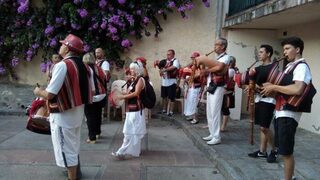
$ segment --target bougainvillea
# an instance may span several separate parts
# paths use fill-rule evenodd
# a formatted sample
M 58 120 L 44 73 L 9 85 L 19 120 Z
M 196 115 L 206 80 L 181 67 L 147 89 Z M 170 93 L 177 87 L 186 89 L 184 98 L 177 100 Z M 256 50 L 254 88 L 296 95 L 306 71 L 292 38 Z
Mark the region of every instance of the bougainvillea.
M 133 45 L 128 38 L 134 35 L 138 40 L 144 36 L 150 36 L 152 33 L 147 31 L 146 27 L 151 23 L 155 26 L 154 36 L 157 38 L 162 29 L 157 18 L 167 18 L 167 13 L 176 11 L 180 13 L 183 18 L 187 18 L 186 11 L 192 10 L 193 6 L 192 0 L 143 0 L 139 1 L 133 0 L 71 0 L 42 0 L 43 5 L 39 7 L 34 6 L 36 0 L 0 0 L 0 74 L 5 74 L 12 71 L 21 61 L 31 61 L 33 57 L 37 54 L 39 49 L 42 49 L 44 53 L 43 57 L 44 61 L 40 67 L 43 72 L 45 68 L 46 60 L 53 52 L 57 52 L 59 47 L 59 40 L 64 38 L 67 34 L 72 33 L 82 38 L 85 44 L 85 51 L 90 51 L 97 47 L 101 47 L 106 50 L 106 54 L 109 59 L 114 60 L 116 64 L 119 59 L 119 53 L 129 48 Z M 207 7 L 209 6 L 209 0 L 202 0 L 203 4 Z

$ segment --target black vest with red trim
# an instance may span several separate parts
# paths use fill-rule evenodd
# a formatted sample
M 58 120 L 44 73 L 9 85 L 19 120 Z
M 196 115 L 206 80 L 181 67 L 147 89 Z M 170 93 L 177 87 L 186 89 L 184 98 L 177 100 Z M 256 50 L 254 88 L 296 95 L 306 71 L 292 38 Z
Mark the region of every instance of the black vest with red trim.
M 104 87 L 107 87 L 107 83 L 110 82 L 111 75 L 110 70 L 105 76 L 106 82 L 106 86 Z M 109 63 L 107 60 L 101 60 L 97 62 L 97 64 L 101 69 L 102 67 L 102 65 L 105 61 Z
M 141 109 L 141 105 L 142 107 L 140 100 L 139 101 L 139 96 L 136 96 L 136 97 L 128 99 L 127 102 L 127 109 L 129 112 L 133 112 L 140 111 Z M 127 87 L 128 89 L 131 88 L 129 92 L 133 93 L 134 92 L 135 92 L 136 85 L 139 79 L 138 77 L 137 80 L 133 81 L 130 86 L 128 83 Z
M 90 72 L 89 67 L 85 65 L 79 57 L 69 57 L 64 59 L 61 63 L 65 63 L 67 68 L 67 72 L 62 86 L 57 95 L 52 99 L 48 101 L 48 108 L 50 113 L 59 113 L 73 108 L 79 106 L 83 104 L 88 104 L 92 103 L 92 92 L 90 86 Z
M 178 68 L 175 68 L 175 69 L 171 71 L 167 71 L 167 77 L 170 79 L 176 79 L 178 75 Z M 174 58 L 168 63 L 167 62 L 166 68 L 172 67 L 175 60 L 176 60 L 178 59 Z
M 100 67 L 94 64 L 91 64 L 89 65 L 93 71 L 94 75 L 93 77 L 94 81 L 95 91 L 95 95 L 104 94 L 106 94 L 106 83 L 107 85 L 106 79 L 106 75 L 104 73 L 103 69 Z
M 310 81 L 310 82 L 305 88 L 302 94 L 298 96 L 291 96 L 283 94 L 277 96 L 276 98 L 277 102 L 276 107 L 277 110 L 286 110 L 298 112 L 311 112 L 311 106 L 313 102 L 313 98 L 316 93 L 317 92 L 312 83 L 312 81 Z M 299 64 L 303 63 L 307 65 L 309 69 L 310 69 L 308 65 L 305 61 L 300 61 L 294 64 L 293 64 L 289 71 L 285 73 L 285 74 L 281 83 L 279 84 L 286 84 L 288 83 L 283 81 L 287 81 L 291 80 L 289 84 L 294 84 L 293 77 L 293 73 L 295 69 Z

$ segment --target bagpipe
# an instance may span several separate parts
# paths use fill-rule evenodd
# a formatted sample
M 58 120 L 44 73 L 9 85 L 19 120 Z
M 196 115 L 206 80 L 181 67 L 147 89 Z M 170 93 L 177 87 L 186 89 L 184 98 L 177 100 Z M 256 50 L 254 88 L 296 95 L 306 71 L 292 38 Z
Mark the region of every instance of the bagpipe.
M 161 69 L 165 67 L 167 63 L 167 59 L 161 59 L 163 60 L 158 60 L 154 61 L 154 68 L 159 67 L 157 68 Z
M 234 76 L 234 80 L 238 87 L 241 88 L 242 88 L 243 85 L 249 85 L 249 70 L 260 60 L 257 60 L 251 64 L 247 69 L 248 70 L 242 73 L 236 73 Z
M 284 107 L 285 109 L 294 111 L 303 112 L 311 112 L 311 107 L 313 100 L 313 98 L 317 92 L 312 82 L 312 80 L 304 89 L 302 94 L 300 95 L 290 95 L 280 94 L 284 99 L 285 100 Z M 276 85 L 286 86 L 292 84 L 294 84 L 293 77 L 293 72 L 297 65 L 302 64 L 300 63 L 305 63 L 308 67 L 310 69 L 308 65 L 305 61 L 301 61 L 295 62 L 285 71 L 280 71 L 279 68 L 279 62 L 284 59 L 278 59 L 274 64 L 274 65 L 269 73 L 267 80 L 267 82 L 269 82 Z
M 201 100 L 203 92 L 204 92 L 207 81 L 207 75 L 203 73 L 201 73 L 201 71 L 204 71 L 205 69 L 205 65 L 207 65 L 211 63 L 210 61 L 206 61 L 202 63 L 204 64 L 197 64 L 196 58 L 192 63 L 191 74 L 191 78 L 190 76 L 189 82 L 190 84 L 194 82 L 195 74 L 196 74 L 196 70 L 200 70 L 200 89 L 198 102 L 197 103 L 197 107 L 199 107 Z M 215 50 L 213 50 L 208 53 L 205 54 L 205 56 L 209 56 L 211 54 L 215 52 Z

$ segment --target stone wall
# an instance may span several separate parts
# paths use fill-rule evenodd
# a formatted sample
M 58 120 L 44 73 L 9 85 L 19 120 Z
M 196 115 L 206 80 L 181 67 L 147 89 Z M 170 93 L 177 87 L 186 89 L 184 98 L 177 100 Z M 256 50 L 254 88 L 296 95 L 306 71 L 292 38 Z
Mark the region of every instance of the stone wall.
M 34 87 L 27 85 L 21 85 L 11 84 L 1 83 L 0 86 L 1 91 L 0 92 L 0 114 L 24 114 L 25 112 L 26 107 L 30 104 L 35 97 L 33 94 L 33 89 Z

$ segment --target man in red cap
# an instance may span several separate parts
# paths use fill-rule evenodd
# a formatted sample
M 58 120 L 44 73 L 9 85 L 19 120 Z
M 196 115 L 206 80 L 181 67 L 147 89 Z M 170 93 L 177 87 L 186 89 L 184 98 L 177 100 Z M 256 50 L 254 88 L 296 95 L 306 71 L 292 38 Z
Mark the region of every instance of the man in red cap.
M 39 88 L 35 88 L 34 93 L 37 96 L 42 97 L 48 100 L 50 116 L 49 115 L 52 141 L 57 165 L 61 167 L 66 167 L 68 172 L 68 179 L 72 180 L 81 178 L 81 174 L 79 157 L 80 145 L 80 129 L 84 116 L 84 104 L 91 103 L 92 101 L 92 93 L 89 86 L 92 86 L 93 82 L 92 76 L 88 75 L 88 71 L 90 71 L 86 65 L 84 65 L 79 55 L 83 53 L 83 43 L 81 39 L 74 35 L 70 34 L 63 40 L 59 42 L 62 43 L 58 54 L 63 57 L 63 60 L 55 65 L 52 72 L 52 77 L 49 84 L 46 89 Z

